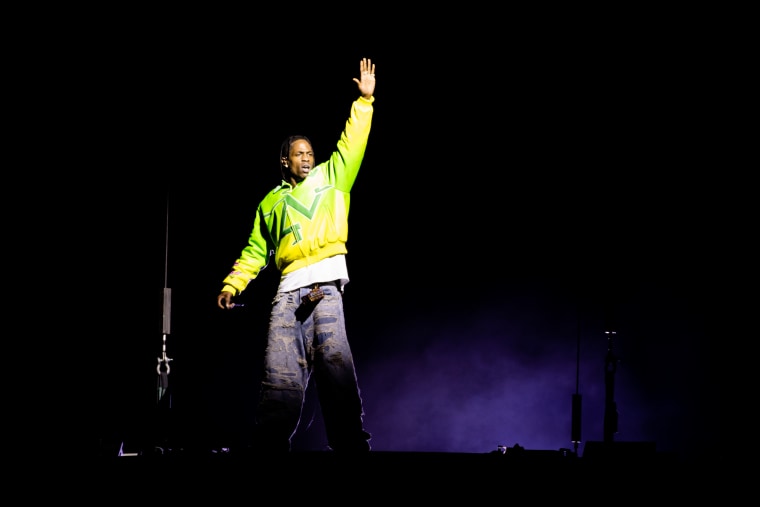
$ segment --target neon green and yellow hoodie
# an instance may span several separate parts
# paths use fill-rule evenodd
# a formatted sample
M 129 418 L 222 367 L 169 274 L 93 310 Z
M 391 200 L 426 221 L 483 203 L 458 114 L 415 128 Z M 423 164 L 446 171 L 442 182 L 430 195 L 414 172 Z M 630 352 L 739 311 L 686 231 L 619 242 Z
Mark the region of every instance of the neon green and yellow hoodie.
M 268 193 L 258 206 L 252 231 L 247 245 L 223 282 L 223 290 L 238 296 L 266 265 L 272 252 L 278 270 L 285 274 L 335 255 L 347 253 L 348 217 L 350 202 L 350 193 L 364 157 L 371 125 L 374 97 L 367 99 L 360 97 L 352 105 L 349 116 L 336 148 L 327 161 L 317 165 L 306 178 L 295 186 L 283 180 L 280 185 Z

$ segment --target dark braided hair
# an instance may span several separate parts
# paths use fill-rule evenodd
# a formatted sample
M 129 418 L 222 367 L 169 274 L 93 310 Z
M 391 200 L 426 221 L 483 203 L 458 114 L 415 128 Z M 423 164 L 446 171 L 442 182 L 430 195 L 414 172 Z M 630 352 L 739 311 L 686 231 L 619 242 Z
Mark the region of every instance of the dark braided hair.
M 280 157 L 279 159 L 281 171 L 283 179 L 288 180 L 289 169 L 285 166 L 283 162 L 283 158 L 287 160 L 289 156 L 290 150 L 293 143 L 299 140 L 303 140 L 309 143 L 313 148 L 313 145 L 308 137 L 301 135 L 293 135 L 286 138 L 283 142 L 280 149 Z

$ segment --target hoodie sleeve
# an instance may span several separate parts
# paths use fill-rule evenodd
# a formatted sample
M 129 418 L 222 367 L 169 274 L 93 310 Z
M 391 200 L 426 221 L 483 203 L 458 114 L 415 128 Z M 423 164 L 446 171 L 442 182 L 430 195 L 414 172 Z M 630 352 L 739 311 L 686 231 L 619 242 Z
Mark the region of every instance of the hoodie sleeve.
M 336 188 L 344 192 L 350 192 L 360 169 L 365 153 L 372 121 L 374 96 L 369 99 L 360 97 L 352 103 L 350 114 L 335 150 L 327 162 L 328 177 Z
M 232 270 L 223 281 L 223 290 L 238 295 L 246 288 L 250 281 L 257 277 L 261 270 L 267 266 L 273 248 L 265 222 L 262 218 L 262 210 L 260 205 L 256 215 L 253 228 L 248 240 L 248 244 L 243 249 L 240 256 L 233 265 Z

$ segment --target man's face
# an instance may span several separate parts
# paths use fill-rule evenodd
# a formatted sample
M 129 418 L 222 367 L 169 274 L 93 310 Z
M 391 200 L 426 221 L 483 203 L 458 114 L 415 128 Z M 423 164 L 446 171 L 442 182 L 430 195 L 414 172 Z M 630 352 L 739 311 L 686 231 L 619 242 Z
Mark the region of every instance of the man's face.
M 291 145 L 290 152 L 285 164 L 293 178 L 298 182 L 306 178 L 314 166 L 314 154 L 310 143 L 304 140 L 297 140 Z

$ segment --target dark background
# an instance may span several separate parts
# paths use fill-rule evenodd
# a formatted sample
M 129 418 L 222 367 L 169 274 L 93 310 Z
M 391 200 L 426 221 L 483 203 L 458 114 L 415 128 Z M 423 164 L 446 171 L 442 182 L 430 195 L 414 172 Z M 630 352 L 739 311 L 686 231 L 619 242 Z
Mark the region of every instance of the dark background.
M 347 323 L 375 451 L 489 452 L 501 444 L 536 449 L 571 448 L 571 398 L 582 395 L 582 443 L 602 440 L 609 346 L 614 356 L 614 398 L 620 416 L 616 441 L 655 442 L 659 450 L 689 457 L 717 454 L 717 396 L 708 365 L 706 289 L 712 276 L 703 233 L 712 211 L 706 185 L 693 176 L 701 150 L 700 69 L 696 64 L 702 42 L 670 24 L 629 25 L 616 18 L 590 29 L 561 29 L 558 17 L 550 27 L 533 18 L 531 31 L 514 21 L 501 29 L 493 22 L 470 38 L 449 26 L 423 38 L 412 24 L 385 28 L 380 39 L 354 27 L 334 28 L 344 37 L 250 37 L 231 30 L 161 37 L 122 30 L 71 38 L 64 49 L 49 48 L 49 70 L 61 84 L 59 97 L 48 97 L 54 128 L 70 132 L 61 154 L 81 167 L 66 174 L 66 183 L 78 188 L 66 207 L 88 232 L 67 235 L 78 254 L 70 272 L 89 297 L 83 344 L 99 359 L 83 392 L 88 415 L 83 429 L 90 444 L 107 455 L 121 446 L 144 451 L 160 440 L 176 448 L 214 449 L 245 445 L 251 427 L 269 303 L 278 283 L 274 267 L 267 268 L 241 297 L 247 307 L 225 314 L 214 307 L 221 282 L 247 240 L 257 202 L 279 181 L 278 148 L 284 136 L 299 133 L 311 137 L 320 161 L 332 150 L 355 97 L 360 58 L 367 56 L 377 65 L 375 116 L 364 163 L 352 193 L 348 262 L 351 281 L 345 292 Z M 172 288 L 167 354 L 171 359 L 169 414 L 157 406 L 157 358 L 162 355 L 164 287 Z M 295 448 L 322 449 L 325 445 L 319 411 L 310 394 Z

